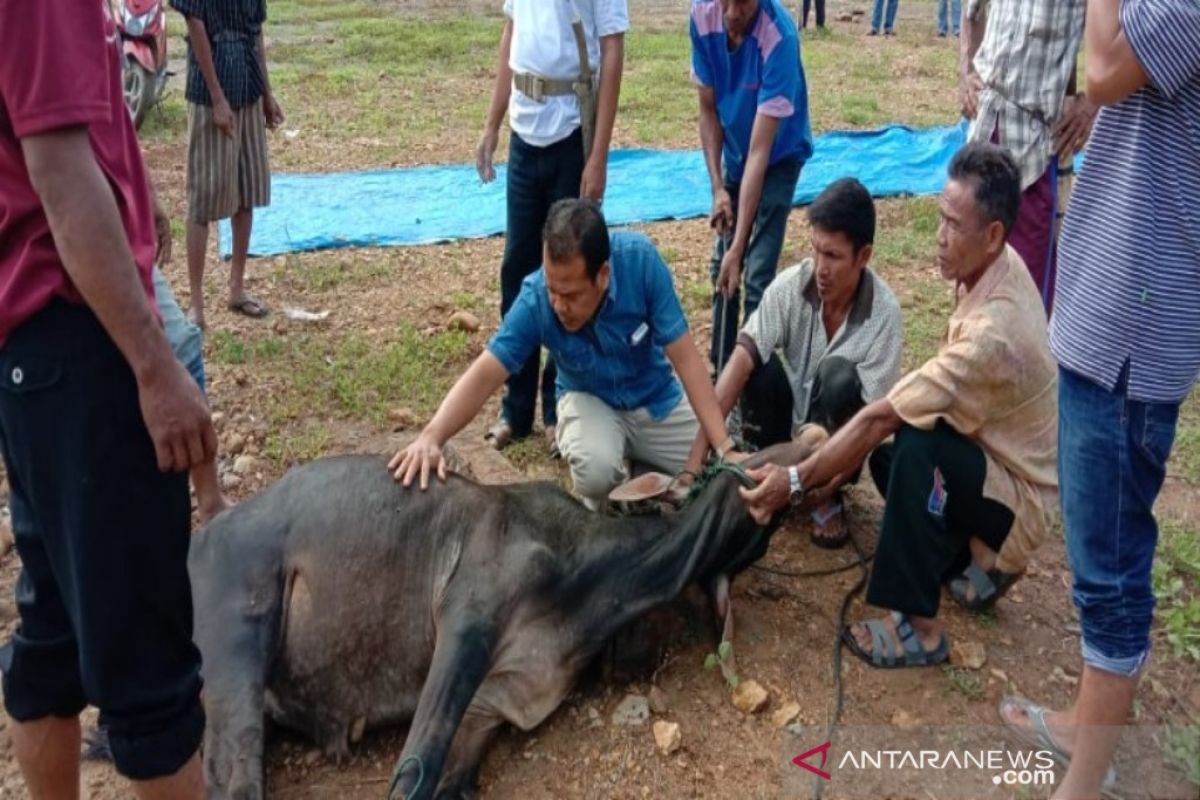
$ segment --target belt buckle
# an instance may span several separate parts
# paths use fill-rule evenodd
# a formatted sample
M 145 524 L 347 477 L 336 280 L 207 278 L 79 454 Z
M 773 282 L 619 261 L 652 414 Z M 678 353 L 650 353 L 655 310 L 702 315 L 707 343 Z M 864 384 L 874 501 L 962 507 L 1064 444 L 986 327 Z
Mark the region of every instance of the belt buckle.
M 530 75 L 531 79 L 529 82 L 529 87 L 532 92 L 530 96 L 535 102 L 543 103 L 545 99 L 544 88 L 545 90 L 545 82 L 542 77 L 535 75 Z

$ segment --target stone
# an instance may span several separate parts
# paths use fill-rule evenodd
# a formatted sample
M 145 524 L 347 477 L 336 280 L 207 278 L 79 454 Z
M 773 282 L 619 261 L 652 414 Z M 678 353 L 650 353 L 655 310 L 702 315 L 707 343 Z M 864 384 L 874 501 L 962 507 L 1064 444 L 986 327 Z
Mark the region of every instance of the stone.
M 11 551 L 14 546 L 15 542 L 10 520 L 7 514 L 0 514 L 0 558 L 4 557 Z
M 447 327 L 451 330 L 460 330 L 468 332 L 474 332 L 479 330 L 481 324 L 479 318 L 470 312 L 461 310 L 453 313 L 448 320 Z
M 733 703 L 742 713 L 751 714 L 759 712 L 765 707 L 769 700 L 769 693 L 755 681 L 750 680 L 739 683 L 738 687 L 734 690 L 732 696 Z
M 405 407 L 399 407 L 389 410 L 388 417 L 393 426 L 393 431 L 399 431 L 414 427 L 417 423 L 417 418 L 415 413 L 411 408 Z
M 955 641 L 951 647 L 950 660 L 953 665 L 973 670 L 980 670 L 986 662 L 986 653 L 983 643 L 971 640 Z
M 854 22 L 854 14 L 851 12 L 844 12 L 837 15 L 837 21 L 842 22 Z
M 232 468 L 233 473 L 239 476 L 244 477 L 254 472 L 257 464 L 255 457 L 247 454 L 244 454 L 237 457 L 234 462 Z
M 648 702 L 650 709 L 654 714 L 661 715 L 668 713 L 669 707 L 665 693 L 658 686 L 653 686 L 648 693 Z
M 677 723 L 658 720 L 653 724 L 653 733 L 659 752 L 665 756 L 671 755 L 681 748 L 681 732 L 680 727 Z
M 896 711 L 891 718 L 891 724 L 895 727 L 907 730 L 917 727 L 920 723 L 919 719 L 902 709 Z
M 224 491 L 232 491 L 240 487 L 242 482 L 241 478 L 232 472 L 227 472 L 221 478 L 221 486 Z
M 998 680 L 1006 684 L 1010 682 L 1009 677 L 1006 672 L 1001 669 L 994 667 L 990 669 L 990 673 Z
M 773 726 L 777 728 L 783 728 L 793 721 L 799 714 L 801 710 L 800 705 L 793 701 L 786 703 L 772 714 L 771 721 Z
M 641 726 L 646 724 L 650 716 L 650 710 L 648 702 L 644 696 L 629 693 L 621 702 L 613 713 L 612 718 L 612 724 L 620 726 Z
M 243 434 L 235 432 L 229 435 L 225 446 L 225 450 L 227 454 L 234 456 L 241 454 L 244 450 L 246 445 L 246 438 Z
M 315 749 L 310 751 L 304 756 L 303 763 L 308 766 L 314 766 L 321 760 L 321 752 Z

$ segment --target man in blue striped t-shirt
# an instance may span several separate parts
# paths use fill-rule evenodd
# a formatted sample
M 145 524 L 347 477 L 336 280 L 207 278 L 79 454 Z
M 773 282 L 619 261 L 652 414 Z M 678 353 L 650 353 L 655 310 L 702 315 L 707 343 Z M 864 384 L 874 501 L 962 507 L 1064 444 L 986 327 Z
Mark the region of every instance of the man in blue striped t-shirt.
M 1036 730 L 1044 745 L 1072 757 L 1071 765 L 1054 798 L 1097 798 L 1136 689 L 1137 678 L 1147 658 L 1154 601 L 1150 578 L 1158 529 L 1152 513 L 1174 439 L 1178 410 L 1200 374 L 1200 329 L 1194 318 L 1200 303 L 1200 36 L 1200 4 L 1193 0 L 1089 0 L 1085 33 L 1088 96 L 1105 106 L 1096 122 L 1083 169 L 1069 207 L 1061 243 L 1060 272 L 1050 345 L 1059 363 L 1059 474 L 1068 553 L 1074 576 L 1074 600 L 1080 611 L 1084 673 L 1073 712 L 1053 713 L 1022 700 L 1007 699 L 1000 710 L 1008 723 Z

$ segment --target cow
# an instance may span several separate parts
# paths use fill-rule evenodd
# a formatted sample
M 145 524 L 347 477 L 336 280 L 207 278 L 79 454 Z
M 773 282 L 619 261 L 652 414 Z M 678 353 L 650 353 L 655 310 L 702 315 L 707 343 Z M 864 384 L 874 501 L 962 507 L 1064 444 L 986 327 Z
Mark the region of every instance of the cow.
M 264 492 L 218 516 L 194 538 L 189 557 L 195 609 L 195 639 L 202 654 L 205 710 L 204 770 L 211 797 L 257 800 L 263 796 L 264 718 L 309 736 L 331 756 L 345 756 L 364 731 L 411 722 L 390 796 L 415 800 L 471 797 L 487 744 L 505 721 L 528 732 L 559 707 L 582 672 L 618 631 L 641 615 L 676 598 L 691 583 L 719 593 L 723 612 L 730 578 L 762 556 L 779 521 L 758 527 L 738 495 L 739 476 L 720 470 L 678 511 L 656 515 L 595 514 L 554 483 L 484 485 L 455 474 L 423 491 L 396 485 L 380 456 L 355 455 L 323 458 L 292 469 Z M 747 465 L 797 462 L 815 447 L 811 437 L 777 446 L 752 457 Z

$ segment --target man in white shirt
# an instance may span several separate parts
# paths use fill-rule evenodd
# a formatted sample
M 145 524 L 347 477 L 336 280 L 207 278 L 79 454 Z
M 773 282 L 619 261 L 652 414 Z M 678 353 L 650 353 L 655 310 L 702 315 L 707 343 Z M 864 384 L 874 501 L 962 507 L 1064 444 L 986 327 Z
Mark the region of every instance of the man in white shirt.
M 601 201 L 605 190 L 608 154 L 617 107 L 623 67 L 623 36 L 628 27 L 627 0 L 505 0 L 506 21 L 500 44 L 496 82 L 477 155 L 477 169 L 483 182 L 494 180 L 493 158 L 506 109 L 512 133 L 508 163 L 506 244 L 501 267 L 501 312 L 506 315 L 519 293 L 523 279 L 542 265 L 542 230 L 551 204 L 566 197 L 583 197 Z M 510 375 L 498 420 L 487 436 L 498 450 L 531 432 L 537 403 L 540 353 L 535 353 L 522 369 Z M 541 377 L 541 394 L 547 442 L 555 453 L 556 367 L 548 356 Z M 582 47 L 587 49 L 587 63 L 580 57 Z M 580 42 L 573 23 L 579 21 Z

